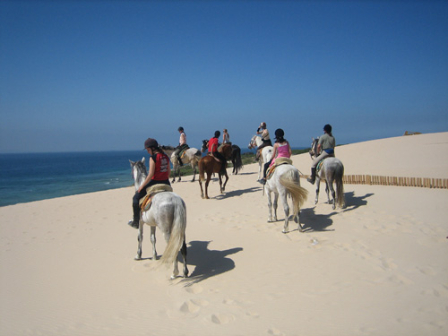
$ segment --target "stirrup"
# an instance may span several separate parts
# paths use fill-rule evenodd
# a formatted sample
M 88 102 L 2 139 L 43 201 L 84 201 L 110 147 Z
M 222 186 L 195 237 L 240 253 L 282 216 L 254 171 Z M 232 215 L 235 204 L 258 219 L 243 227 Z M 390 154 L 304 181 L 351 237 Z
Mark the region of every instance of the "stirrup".
M 315 181 L 315 177 L 314 179 L 312 178 L 307 178 L 307 181 L 312 184 L 314 185 Z
M 136 229 L 139 229 L 139 221 L 131 220 L 128 223 L 128 225 Z

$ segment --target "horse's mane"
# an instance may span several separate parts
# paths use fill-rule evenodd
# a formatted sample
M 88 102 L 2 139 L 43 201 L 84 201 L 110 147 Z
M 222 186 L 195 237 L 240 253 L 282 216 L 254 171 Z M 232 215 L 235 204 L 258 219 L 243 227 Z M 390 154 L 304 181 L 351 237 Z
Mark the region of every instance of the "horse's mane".
M 139 173 L 145 176 L 146 178 L 147 174 L 147 170 L 145 165 L 144 162 L 140 161 L 137 161 L 135 164 L 135 166 Z
M 159 147 L 163 150 L 175 150 L 175 147 L 171 146 L 167 146 L 163 145 Z

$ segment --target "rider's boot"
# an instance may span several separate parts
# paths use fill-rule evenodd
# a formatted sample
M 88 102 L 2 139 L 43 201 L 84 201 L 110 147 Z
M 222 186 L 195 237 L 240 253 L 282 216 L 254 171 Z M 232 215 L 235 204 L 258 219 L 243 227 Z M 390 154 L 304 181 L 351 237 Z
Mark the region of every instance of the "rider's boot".
M 307 179 L 308 182 L 312 184 L 316 183 L 315 182 L 316 174 L 316 168 L 311 168 L 311 177 Z
M 139 229 L 140 215 L 140 208 L 138 207 L 136 208 L 134 208 L 134 213 L 133 220 L 130 220 L 128 223 L 128 225 L 136 229 Z
M 183 163 L 180 157 L 178 157 L 178 161 L 180 166 L 182 167 L 183 165 Z

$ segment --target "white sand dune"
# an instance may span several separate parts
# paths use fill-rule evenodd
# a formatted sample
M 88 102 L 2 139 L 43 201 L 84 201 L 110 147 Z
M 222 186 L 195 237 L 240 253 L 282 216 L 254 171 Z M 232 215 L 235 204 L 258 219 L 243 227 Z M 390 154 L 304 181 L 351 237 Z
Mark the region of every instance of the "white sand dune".
M 319 204 L 314 205 L 314 187 L 302 179 L 302 184 L 310 193 L 302 211 L 301 221 L 306 230 L 302 234 L 292 222 L 289 234 L 282 234 L 284 213 L 280 205 L 278 222 L 268 223 L 267 201 L 257 181 L 257 164 L 245 165 L 241 175 L 230 176 L 226 195 L 219 195 L 218 182 L 211 182 L 209 189 L 210 200 L 201 200 L 198 182 L 183 182 L 172 185 L 187 203 L 188 219 L 187 235 L 190 278 L 169 280 L 171 269 L 157 266 L 159 262 L 148 259 L 152 255 L 148 227 L 143 245 L 143 261 L 134 261 L 137 248 L 137 231 L 125 225 L 131 216 L 132 187 L 10 206 L 0 208 L 0 291 L 0 335 L 240 335 L 448 335 L 448 190 L 389 186 L 345 185 L 346 208 L 333 211 L 322 191 Z M 337 156 L 344 162 L 346 174 L 361 174 L 448 178 L 448 132 L 386 139 L 337 147 Z M 309 173 L 310 159 L 308 154 L 293 156 L 294 165 L 305 174 Z M 158 235 L 157 249 L 162 255 L 165 244 L 162 236 Z

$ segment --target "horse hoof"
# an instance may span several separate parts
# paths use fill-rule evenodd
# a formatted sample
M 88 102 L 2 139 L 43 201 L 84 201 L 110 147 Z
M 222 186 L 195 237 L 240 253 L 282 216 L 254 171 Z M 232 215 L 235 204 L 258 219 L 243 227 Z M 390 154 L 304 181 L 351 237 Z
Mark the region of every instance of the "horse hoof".
M 283 235 L 284 234 L 288 233 L 288 231 L 282 230 Z
M 137 255 L 137 256 L 134 257 L 134 260 L 138 260 L 136 261 L 141 260 L 141 257 Z

